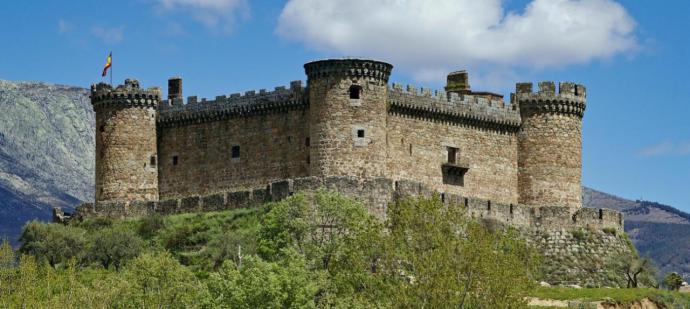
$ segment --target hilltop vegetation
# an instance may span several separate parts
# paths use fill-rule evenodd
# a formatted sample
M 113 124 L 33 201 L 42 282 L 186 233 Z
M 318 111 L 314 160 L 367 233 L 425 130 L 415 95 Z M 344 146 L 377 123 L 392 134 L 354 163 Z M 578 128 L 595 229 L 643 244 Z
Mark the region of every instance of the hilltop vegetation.
M 360 204 L 331 193 L 321 192 L 312 197 L 299 194 L 282 201 L 259 208 L 113 222 L 105 219 L 91 220 L 67 226 L 34 222 L 27 225 L 22 236 L 21 257 L 17 263 L 9 246 L 5 245 L 0 254 L 0 307 L 151 307 L 220 308 L 409 307 L 519 308 L 526 307 L 525 297 L 537 281 L 536 266 L 539 258 L 509 230 L 488 231 L 483 225 L 465 220 L 462 207 L 446 207 L 437 199 L 409 199 L 390 206 L 387 222 L 382 223 L 371 216 Z

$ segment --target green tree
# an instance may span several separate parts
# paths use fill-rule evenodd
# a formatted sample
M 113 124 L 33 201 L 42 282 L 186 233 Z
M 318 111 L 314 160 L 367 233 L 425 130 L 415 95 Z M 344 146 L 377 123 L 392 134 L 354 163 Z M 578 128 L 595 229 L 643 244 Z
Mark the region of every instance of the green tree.
M 149 308 L 182 308 L 199 307 L 201 299 L 206 297 L 206 291 L 189 269 L 182 266 L 168 252 L 152 254 L 145 253 L 129 262 L 125 267 L 124 278 L 128 285 L 120 291 L 121 295 L 118 306 L 126 307 Z
M 667 275 L 664 279 L 664 285 L 670 290 L 678 290 L 682 284 L 683 280 L 681 276 L 677 273 L 676 272 L 672 272 Z
M 218 268 L 227 260 L 232 260 L 241 267 L 243 256 L 248 256 L 256 253 L 256 233 L 252 230 L 240 230 L 238 231 L 229 231 L 215 235 L 208 243 L 205 251 L 206 257 L 209 261 L 214 269 Z
M 112 265 L 117 271 L 127 261 L 139 255 L 142 250 L 143 242 L 132 230 L 124 228 L 112 227 L 96 231 L 91 238 L 88 248 L 87 256 L 90 261 L 97 262 L 107 269 Z
M 314 299 L 317 289 L 315 284 L 311 279 L 303 259 L 298 253 L 288 252 L 283 254 L 286 258 L 279 263 L 273 262 L 267 262 L 256 256 L 247 256 L 242 265 L 238 266 L 233 260 L 226 261 L 217 273 L 211 274 L 208 280 L 208 286 L 209 294 L 208 307 L 217 308 L 315 308 Z
M 40 260 L 45 260 L 53 267 L 65 262 L 73 258 L 81 259 L 86 245 L 85 231 L 79 228 L 57 224 L 49 224 L 36 221 L 31 221 L 25 226 L 20 239 L 23 243 L 20 248 L 20 252 L 30 254 Z
M 383 231 L 381 224 L 367 210 L 362 204 L 332 192 L 318 191 L 311 198 L 301 193 L 269 206 L 270 211 L 265 215 L 259 235 L 259 254 L 270 261 L 279 261 L 286 258 L 282 254 L 291 250 L 304 256 L 306 263 L 319 287 L 316 303 L 320 307 L 345 306 L 355 306 L 359 307 L 374 303 L 378 289 L 377 283 L 381 279 L 374 275 L 376 271 L 376 262 L 381 254 L 380 242 Z
M 380 268 L 385 274 L 386 281 L 384 296 L 390 298 L 391 307 L 436 308 L 517 308 L 526 306 L 525 295 L 534 285 L 536 266 L 535 256 L 526 244 L 520 241 L 514 231 L 506 230 L 490 231 L 480 223 L 469 221 L 462 208 L 455 205 L 445 206 L 437 196 L 431 199 L 405 199 L 389 206 L 387 225 L 389 232 L 382 243 L 386 250 Z

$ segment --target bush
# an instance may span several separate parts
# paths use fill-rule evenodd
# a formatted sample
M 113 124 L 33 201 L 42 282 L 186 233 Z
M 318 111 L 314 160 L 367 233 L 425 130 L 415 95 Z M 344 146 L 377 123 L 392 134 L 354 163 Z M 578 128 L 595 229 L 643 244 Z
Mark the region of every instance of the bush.
M 97 262 L 107 269 L 112 265 L 117 271 L 127 261 L 139 255 L 143 246 L 143 241 L 130 230 L 119 228 L 108 228 L 97 232 L 91 237 L 90 245 L 87 253 L 89 261 Z
M 105 228 L 110 227 L 114 224 L 113 223 L 112 219 L 105 217 L 95 217 L 97 218 L 90 219 L 85 221 L 78 224 L 78 227 L 91 231 L 99 230 Z
M 31 221 L 25 227 L 20 239 L 23 244 L 20 248 L 20 252 L 33 255 L 39 260 L 45 260 L 53 267 L 70 259 L 74 258 L 78 260 L 82 259 L 86 243 L 84 230 L 79 228 L 57 224 L 51 224 L 41 223 L 37 221 Z
M 677 290 L 681 287 L 683 280 L 681 276 L 677 273 L 673 272 L 667 275 L 664 279 L 664 284 L 668 290 Z
M 181 225 L 165 231 L 164 235 L 162 235 L 163 239 L 163 243 L 166 249 L 173 251 L 180 251 L 186 247 L 194 244 L 192 237 L 194 234 L 193 228 L 189 225 Z
M 139 224 L 137 229 L 137 233 L 142 237 L 146 238 L 150 238 L 154 236 L 157 232 L 165 227 L 165 221 L 163 217 L 158 214 L 154 214 L 154 215 L 143 218 Z
M 586 232 L 582 230 L 573 230 L 572 232 L 571 230 L 571 235 L 578 241 L 584 241 L 586 238 Z
M 206 297 L 206 292 L 204 286 L 200 284 L 191 271 L 183 266 L 168 253 L 149 254 L 145 253 L 131 261 L 125 268 L 124 276 L 128 286 L 120 292 L 122 297 L 118 300 L 122 303 L 115 307 L 148 308 L 182 308 L 199 307 L 202 299 Z
M 616 234 L 617 236 L 617 230 L 614 228 L 603 228 L 603 232 L 607 234 L 615 236 Z
M 217 273 L 212 273 L 208 281 L 209 302 L 216 306 L 223 308 L 315 308 L 314 301 L 317 289 L 314 282 L 310 277 L 303 258 L 298 254 L 293 252 L 286 254 L 289 258 L 280 263 L 267 262 L 256 256 L 247 256 L 240 267 L 232 260 L 226 261 Z

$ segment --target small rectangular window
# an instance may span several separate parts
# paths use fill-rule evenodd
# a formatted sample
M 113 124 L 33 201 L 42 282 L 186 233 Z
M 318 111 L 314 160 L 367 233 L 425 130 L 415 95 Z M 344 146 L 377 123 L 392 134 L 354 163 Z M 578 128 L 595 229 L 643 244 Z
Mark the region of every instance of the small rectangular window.
M 156 165 L 156 156 L 151 156 L 150 159 L 150 165 L 151 167 L 155 167 Z
M 447 163 L 450 163 L 455 164 L 456 162 L 458 150 L 458 148 L 451 147 L 447 147 Z
M 176 155 L 172 157 L 172 163 L 174 166 L 178 165 L 178 156 Z
M 360 138 L 364 138 L 365 136 L 365 130 L 361 129 L 358 129 L 357 132 L 357 137 Z
M 361 86 L 357 85 L 352 85 L 349 90 L 349 95 L 350 99 L 357 100 L 361 99 L 360 98 L 360 94 L 362 89 Z
M 307 137 L 305 139 L 305 145 L 306 147 L 310 147 L 310 139 L 311 138 Z
M 232 146 L 231 152 L 231 156 L 233 159 L 236 158 L 240 158 L 240 146 L 236 145 L 234 146 Z

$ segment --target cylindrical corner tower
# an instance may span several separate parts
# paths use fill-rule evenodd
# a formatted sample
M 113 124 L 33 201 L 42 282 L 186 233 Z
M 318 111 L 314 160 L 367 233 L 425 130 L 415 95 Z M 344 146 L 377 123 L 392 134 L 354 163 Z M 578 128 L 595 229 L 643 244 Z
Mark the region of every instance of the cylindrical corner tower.
M 160 100 L 161 92 L 159 88 L 140 89 L 138 81 L 127 79 L 124 84 L 114 89 L 109 84 L 101 83 L 91 86 L 91 100 L 96 116 L 96 202 L 105 201 L 111 201 L 158 200 L 158 169 L 156 123 L 156 111 Z
M 393 65 L 379 61 L 352 59 L 326 60 L 307 63 L 304 67 L 307 76 L 310 107 L 310 159 L 310 176 L 355 176 L 363 178 L 386 176 L 386 128 L 387 106 L 387 84 Z
M 518 170 L 519 202 L 526 205 L 537 206 L 560 206 L 572 208 L 582 208 L 581 193 L 582 139 L 582 119 L 586 105 L 586 91 L 584 86 L 566 82 L 560 83 L 557 94 L 554 82 L 539 82 L 539 92 L 532 92 L 532 83 L 517 83 L 515 98 L 519 105 L 522 122 L 518 137 Z

